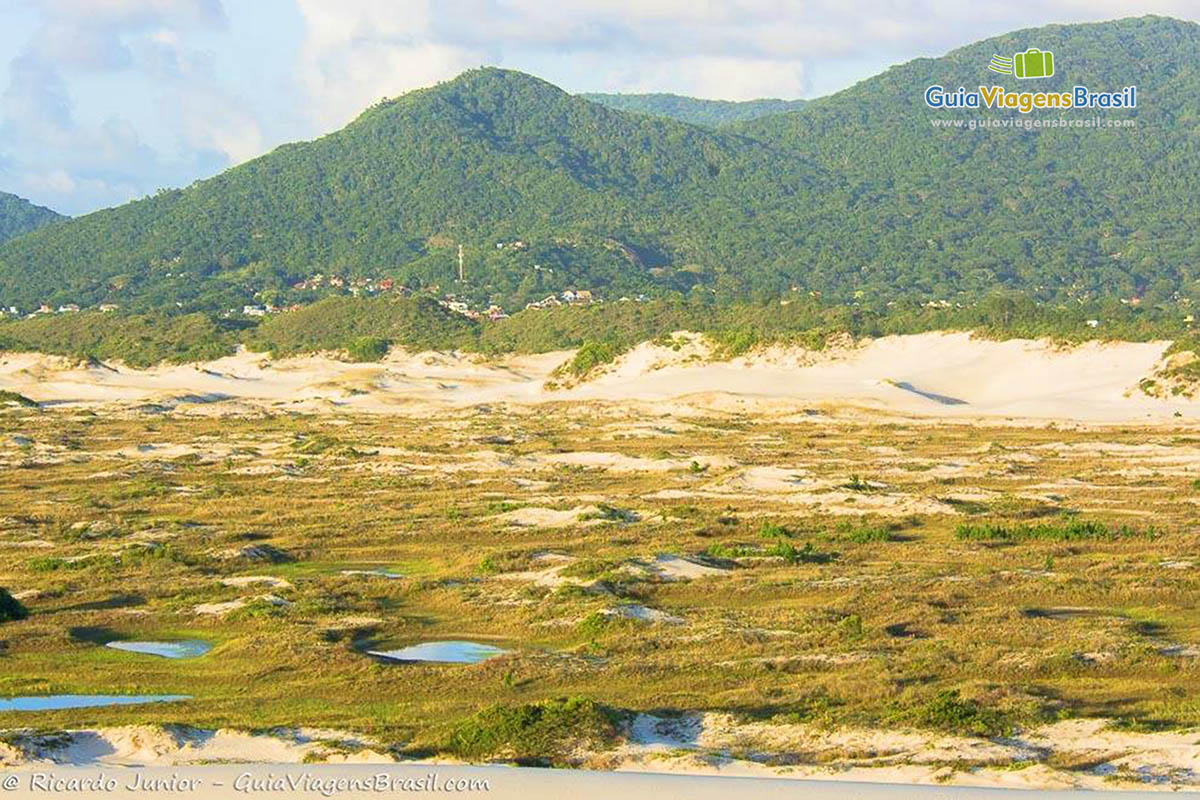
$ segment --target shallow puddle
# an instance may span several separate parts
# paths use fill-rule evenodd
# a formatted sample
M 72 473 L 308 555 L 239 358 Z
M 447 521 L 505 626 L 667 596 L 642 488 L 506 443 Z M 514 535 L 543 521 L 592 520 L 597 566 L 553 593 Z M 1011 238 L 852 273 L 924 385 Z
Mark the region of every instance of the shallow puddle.
M 15 697 L 11 698 L 0 698 L 0 712 L 9 711 L 47 711 L 120 705 L 132 705 L 180 701 L 192 699 L 190 695 L 79 695 L 61 694 L 57 695 Z
M 423 643 L 399 649 L 386 651 L 368 651 L 368 654 L 389 660 L 401 661 L 475 664 L 502 654 L 508 651 L 489 645 L 467 641 L 436 641 Z
M 106 646 L 113 649 L 139 654 L 157 656 L 172 659 L 183 659 L 199 657 L 209 652 L 213 648 L 210 643 L 200 640 L 184 640 L 180 641 L 118 641 L 108 642 Z

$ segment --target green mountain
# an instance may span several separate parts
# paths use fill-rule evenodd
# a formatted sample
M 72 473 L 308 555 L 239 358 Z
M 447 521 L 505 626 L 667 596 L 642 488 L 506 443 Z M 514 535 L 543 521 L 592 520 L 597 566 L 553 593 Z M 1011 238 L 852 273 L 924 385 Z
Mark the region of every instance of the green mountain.
M 35 205 L 16 195 L 0 192 L 0 243 L 55 221 L 65 218 L 50 209 Z
M 581 97 L 613 109 L 673 119 L 691 124 L 714 128 L 730 123 L 741 122 L 769 115 L 799 110 L 808 101 L 802 100 L 760 99 L 745 101 L 731 101 L 702 99 L 666 93 L 634 94 L 582 93 Z
M 484 68 L 371 108 L 343 130 L 309 143 L 292 144 L 195 185 L 89 215 L 0 247 L 0 298 L 9 303 L 133 301 L 135 305 L 211 308 L 239 303 L 266 289 L 268 296 L 294 297 L 293 284 L 316 273 L 353 277 L 388 275 L 406 284 L 518 301 L 570 286 L 598 289 L 607 295 L 689 287 L 703 276 L 671 265 L 688 265 L 708 250 L 706 219 L 747 228 L 755 211 L 817 184 L 822 178 L 798 159 L 779 166 L 771 152 L 748 139 L 675 122 L 612 111 L 518 72 Z M 466 284 L 456 283 L 458 244 L 465 245 Z
M 331 289 L 294 288 L 317 273 L 350 279 L 387 276 L 407 284 L 513 306 L 568 287 L 590 288 L 604 295 L 680 292 L 721 301 L 801 290 L 881 306 L 894 298 L 961 300 L 1009 287 L 1043 299 L 1145 296 L 1147 304 L 1200 290 L 1200 240 L 1193 235 L 1200 206 L 1191 182 L 1200 171 L 1200 26 L 1154 16 L 1088 25 L 1054 26 L 999 36 L 934 59 L 917 59 L 796 111 L 711 129 L 605 108 L 521 73 L 487 68 L 371 108 L 345 129 L 308 143 L 293 144 L 192 186 L 55 225 L 0 245 L 0 304 L 119 301 L 133 307 L 223 308 L 255 298 L 276 302 L 310 299 Z M 951 89 L 998 85 L 1011 91 L 1138 88 L 1136 110 L 1037 112 L 927 108 L 925 87 L 936 83 Z M 1055 76 L 1030 82 L 988 71 L 989 59 L 1031 47 L 1054 51 Z M 1067 120 L 1087 125 L 1097 119 L 1134 121 L 1136 128 L 1024 127 L 1025 121 Z M 987 119 L 1010 125 L 1002 128 L 935 127 L 933 122 Z M 463 246 L 465 282 L 457 282 L 459 244 Z
M 935 59 L 917 59 L 806 107 L 804 113 L 764 118 L 739 126 L 738 132 L 837 172 L 847 181 L 849 196 L 841 239 L 810 238 L 816 272 L 832 271 L 862 289 L 901 285 L 932 297 L 948 297 L 960 290 L 978 293 L 1000 284 L 1045 296 L 1116 295 L 1159 301 L 1180 290 L 1200 300 L 1200 240 L 1191 233 L 1200 217 L 1200 199 L 1190 186 L 1200 167 L 1200 25 L 1152 16 L 1096 24 L 1058 25 L 1019 31 L 965 47 Z M 928 109 L 919 95 L 931 84 L 950 88 L 1000 85 L 1011 91 L 1065 92 L 1080 84 L 1094 91 L 1137 86 L 1137 109 L 1032 113 Z M 990 56 L 1019 53 L 1031 47 L 1052 51 L 1056 69 L 1053 78 L 1026 81 L 989 72 Z M 1132 128 L 934 128 L 931 120 L 1007 120 L 1130 120 Z

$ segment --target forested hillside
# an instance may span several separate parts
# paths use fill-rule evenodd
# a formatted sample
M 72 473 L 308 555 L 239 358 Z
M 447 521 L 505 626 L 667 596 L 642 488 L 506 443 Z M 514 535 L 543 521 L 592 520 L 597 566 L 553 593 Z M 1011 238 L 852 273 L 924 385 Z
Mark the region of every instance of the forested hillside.
M 308 143 L 291 144 L 204 182 L 43 229 L 0 245 L 0 304 L 120 302 L 131 308 L 221 309 L 253 300 L 308 301 L 331 289 L 294 288 L 311 275 L 388 278 L 407 286 L 513 306 L 565 288 L 589 288 L 601 296 L 677 294 L 726 302 L 798 292 L 880 307 L 897 298 L 967 302 L 1002 287 L 1040 299 L 1143 298 L 1146 305 L 1200 292 L 1200 241 L 1194 235 L 1200 204 L 1192 185 L 1200 169 L 1200 25 L 1156 17 L 1020 31 L 957 50 L 944 57 L 912 61 L 802 109 L 711 129 L 602 107 L 522 73 L 486 68 L 373 107 L 345 129 Z M 1135 119 L 1137 128 L 934 129 L 930 119 L 1096 118 L 1099 112 L 932 111 L 922 95 L 929 83 L 957 86 L 1002 85 L 1009 89 L 1138 88 L 1138 109 L 1103 112 L 1104 119 Z M 1036 46 L 1056 53 L 1056 75 L 1043 81 L 1022 81 L 987 71 L 989 57 Z M 465 282 L 457 282 L 457 253 L 463 246 Z
M 0 192 L 0 243 L 7 240 L 63 218 L 63 217 L 50 209 L 35 205 L 16 195 Z
M 588 100 L 618 110 L 669 118 L 692 124 L 715 128 L 729 123 L 746 121 L 768 115 L 800 110 L 807 101 L 803 100 L 761 99 L 742 101 L 710 100 L 665 93 L 636 94 L 616 93 L 586 93 L 579 95 Z

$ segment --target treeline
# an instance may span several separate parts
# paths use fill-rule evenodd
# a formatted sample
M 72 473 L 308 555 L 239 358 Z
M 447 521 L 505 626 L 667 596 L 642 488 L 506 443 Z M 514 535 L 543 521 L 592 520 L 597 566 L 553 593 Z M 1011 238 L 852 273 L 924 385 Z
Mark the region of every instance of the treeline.
M 486 68 L 372 107 L 346 128 L 311 142 L 290 144 L 192 186 L 54 224 L 0 243 L 0 305 L 118 304 L 133 311 L 173 308 L 214 313 L 246 303 L 304 304 L 371 280 L 513 309 L 565 289 L 588 289 L 605 298 L 681 295 L 733 305 L 812 292 L 846 305 L 937 300 L 973 304 L 1001 286 L 1052 304 L 1107 296 L 1167 307 L 1183 296 L 1200 300 L 1200 196 L 1193 185 L 1200 168 L 1200 137 L 1195 136 L 1200 26 L 1157 17 L 1051 27 L 989 39 L 935 59 L 917 59 L 796 110 L 710 128 L 603 107 L 521 73 Z M 1016 52 L 1031 40 L 1070 56 L 1070 66 L 1038 85 L 1049 91 L 1068 91 L 1073 84 L 1138 87 L 1138 108 L 1106 110 L 1104 118 L 1136 123 L 1136 128 L 934 129 L 930 120 L 965 116 L 927 109 L 919 97 L 928 85 L 971 86 L 993 53 Z M 1050 121 L 1050 116 L 996 110 L 985 115 L 999 122 Z M 1096 112 L 1082 109 L 1052 114 L 1071 123 L 1092 122 Z M 338 281 L 306 289 L 317 274 Z
M 478 322 L 448 311 L 430 297 L 327 298 L 304 308 L 256 320 L 224 319 L 197 313 L 172 315 L 86 312 L 52 315 L 0 323 L 0 350 L 41 352 L 78 358 L 121 361 L 132 366 L 203 361 L 234 353 L 239 345 L 280 357 L 328 350 L 356 360 L 378 360 L 393 346 L 411 351 L 454 350 L 489 354 L 548 352 L 590 345 L 588 352 L 610 359 L 642 341 L 659 340 L 681 330 L 704 333 L 714 341 L 719 356 L 732 357 L 775 342 L 820 349 L 834 335 L 848 334 L 856 338 L 946 330 L 969 330 L 990 338 L 1047 338 L 1067 343 L 1095 340 L 1149 341 L 1161 338 L 1190 343 L 1195 339 L 1181 309 L 1141 309 L 1113 302 L 1048 306 L 1020 296 L 996 295 L 969 307 L 933 308 L 896 303 L 880 309 L 824 304 L 812 298 L 726 305 L 679 299 L 574 306 L 524 311 L 496 322 Z

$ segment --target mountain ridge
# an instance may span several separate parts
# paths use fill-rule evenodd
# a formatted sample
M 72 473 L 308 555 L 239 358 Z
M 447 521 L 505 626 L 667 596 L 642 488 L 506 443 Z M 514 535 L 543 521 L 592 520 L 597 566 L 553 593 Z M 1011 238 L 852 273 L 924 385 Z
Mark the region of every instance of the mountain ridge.
M 580 93 L 582 98 L 617 110 L 670 118 L 683 122 L 713 128 L 774 114 L 801 110 L 808 100 L 787 100 L 776 98 L 760 98 L 742 101 L 735 101 L 697 98 L 669 93 L 594 93 Z
M 50 209 L 37 205 L 17 195 L 0 191 L 0 243 L 43 226 L 67 218 Z
M 1200 209 L 1186 177 L 1199 171 L 1200 26 L 1157 16 L 1015 31 L 957 49 L 938 59 L 915 59 L 802 108 L 712 129 L 605 107 L 522 73 L 487 67 L 370 107 L 346 128 L 309 142 L 293 143 L 192 186 L 96 213 L 0 245 L 0 301 L 7 303 L 131 301 L 144 306 L 213 309 L 251 300 L 302 301 L 315 298 L 308 276 L 387 277 L 419 290 L 514 306 L 565 288 L 590 288 L 607 297 L 648 292 L 735 300 L 805 290 L 837 302 L 884 304 L 897 298 L 966 302 L 1004 286 L 1044 300 L 1145 297 L 1158 303 L 1200 289 L 1200 247 L 1189 235 Z M 1050 89 L 1080 80 L 1096 85 L 1138 83 L 1140 108 L 1110 114 L 1138 122 L 1138 131 L 971 131 L 931 128 L 930 119 L 955 114 L 925 108 L 921 94 L 928 82 L 1033 86 L 986 71 L 991 54 L 1039 46 L 1056 51 L 1056 75 L 1036 85 Z M 457 283 L 457 245 L 464 245 L 466 282 Z M 1022 119 L 1017 112 L 999 111 L 992 117 Z

